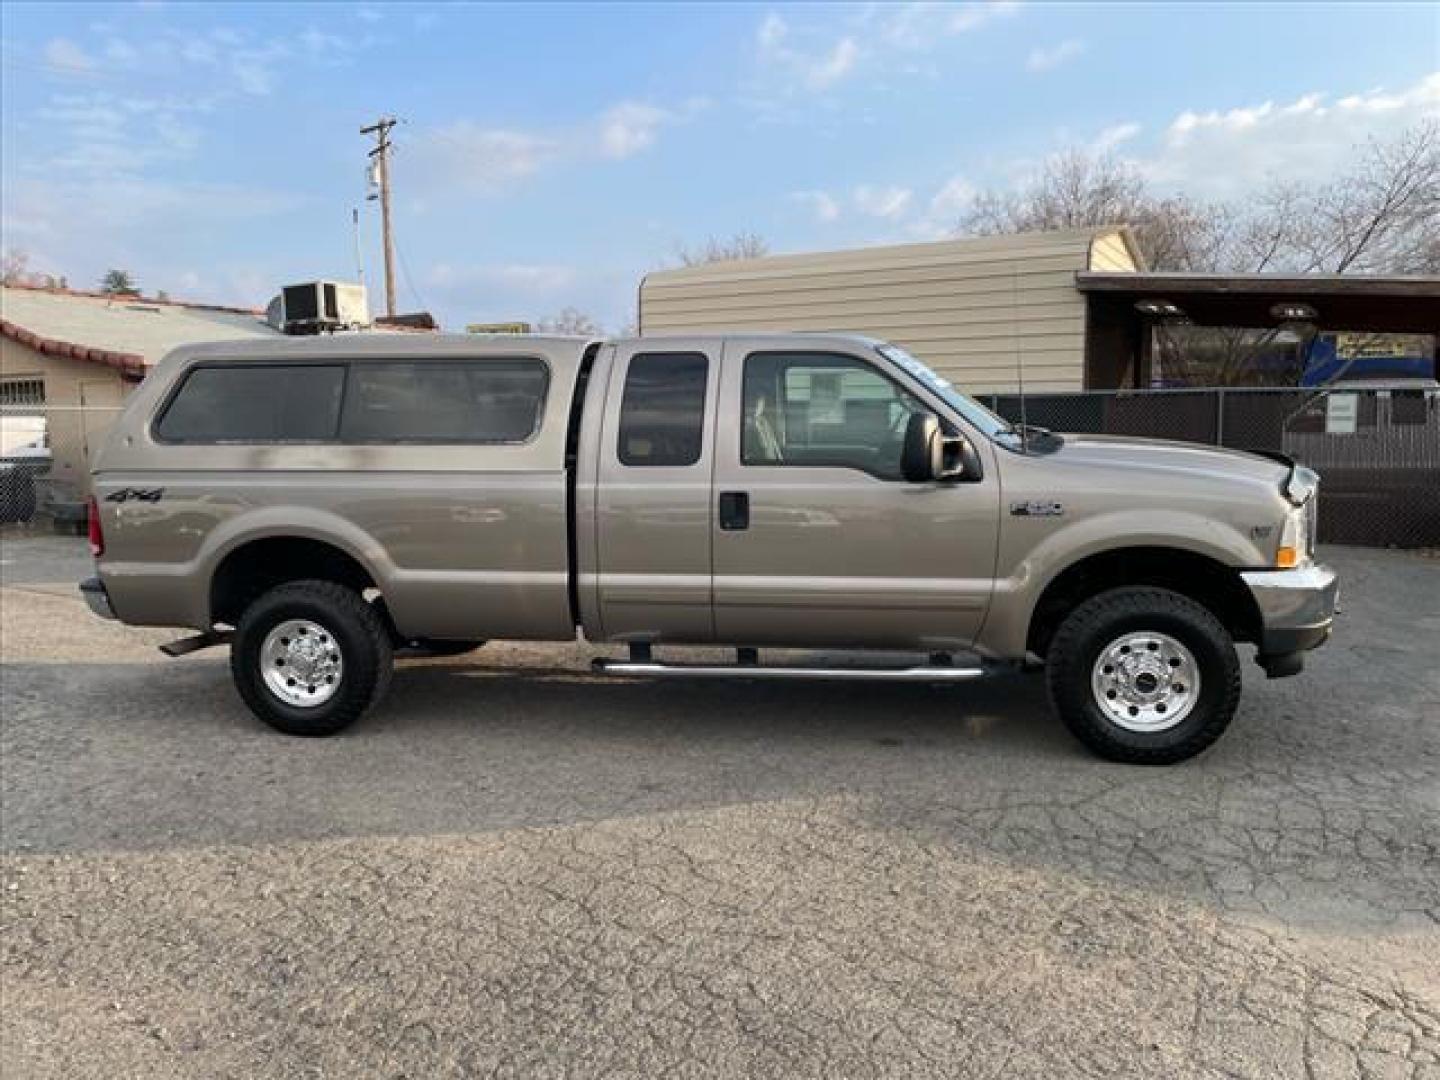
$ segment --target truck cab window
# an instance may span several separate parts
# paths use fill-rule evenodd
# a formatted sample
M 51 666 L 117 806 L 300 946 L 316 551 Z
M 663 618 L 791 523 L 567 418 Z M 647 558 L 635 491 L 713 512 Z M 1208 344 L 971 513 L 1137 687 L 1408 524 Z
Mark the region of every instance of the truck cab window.
M 908 417 L 925 409 L 917 400 L 869 364 L 857 358 L 833 354 L 791 353 L 758 353 L 747 356 L 744 369 L 742 463 L 748 466 L 850 467 L 884 479 L 901 479 L 901 457 Z
M 699 461 L 702 449 L 708 359 L 700 353 L 641 353 L 632 357 L 627 373 L 619 421 L 618 458 L 626 466 L 689 466 Z

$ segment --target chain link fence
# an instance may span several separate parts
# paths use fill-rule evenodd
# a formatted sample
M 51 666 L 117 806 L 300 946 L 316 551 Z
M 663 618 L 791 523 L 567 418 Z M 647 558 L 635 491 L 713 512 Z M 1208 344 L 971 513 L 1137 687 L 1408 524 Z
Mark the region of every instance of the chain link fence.
M 982 395 L 980 401 L 1007 418 L 1063 432 L 1115 434 L 1181 440 L 1231 448 L 1284 452 L 1322 475 L 1319 534 L 1323 542 L 1399 547 L 1440 546 L 1440 391 L 1394 387 L 1318 391 L 1287 389 L 1217 389 L 1051 393 L 1027 394 L 1022 405 L 1018 395 Z
M 1060 432 L 1100 433 L 1173 439 L 1234 448 L 1280 451 L 1317 470 L 1323 478 L 1319 531 L 1324 542 L 1403 547 L 1440 546 L 1440 390 L 1340 389 L 1325 395 L 1290 389 L 1233 389 L 1038 393 L 1025 396 L 1024 421 Z M 88 461 L 121 410 L 116 408 L 0 403 L 0 524 L 82 528 L 88 494 Z M 982 395 L 979 400 L 1010 420 L 1022 420 L 1021 402 L 1017 395 Z
M 85 522 L 85 505 L 89 495 L 88 464 L 91 452 L 103 439 L 121 410 L 117 407 L 93 407 L 8 403 L 0 404 L 0 525 L 15 527 L 57 526 L 79 530 Z

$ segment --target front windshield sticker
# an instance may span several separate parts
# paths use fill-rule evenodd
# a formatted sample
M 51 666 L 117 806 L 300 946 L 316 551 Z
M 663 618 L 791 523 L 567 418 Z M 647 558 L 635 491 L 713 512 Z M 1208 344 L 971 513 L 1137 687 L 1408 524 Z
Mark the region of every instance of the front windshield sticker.
M 1004 433 L 1009 427 L 1007 422 L 957 389 L 917 358 L 897 346 L 888 343 L 877 346 L 878 352 L 927 386 L 961 414 L 969 422 L 992 438 Z

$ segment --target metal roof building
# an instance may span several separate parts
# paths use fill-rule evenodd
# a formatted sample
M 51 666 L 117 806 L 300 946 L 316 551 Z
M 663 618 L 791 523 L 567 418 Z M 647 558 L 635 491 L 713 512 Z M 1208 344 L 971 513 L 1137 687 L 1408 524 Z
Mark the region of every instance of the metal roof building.
M 1157 309 L 1172 312 L 1190 326 L 1266 329 L 1277 325 L 1276 307 L 1303 305 L 1319 330 L 1440 335 L 1440 278 L 1311 275 L 1150 273 L 1126 227 L 974 238 L 761 258 L 654 272 L 641 282 L 639 307 L 641 332 L 733 329 L 856 331 L 898 342 L 968 393 L 1014 393 L 1022 375 L 1026 391 L 1052 392 L 1151 387 Z
M 38 431 L 47 443 L 51 462 L 46 478 L 49 503 L 73 504 L 88 491 L 88 456 L 114 420 L 128 390 L 173 347 L 201 341 L 247 339 L 279 336 L 255 311 L 122 295 L 116 296 L 23 286 L 0 286 L 0 423 L 4 436 L 0 451 L 9 454 L 12 444 L 32 439 Z
M 1143 259 L 1126 227 L 987 237 L 770 257 L 653 272 L 642 281 L 639 307 L 641 332 L 738 329 L 855 331 L 891 340 L 912 351 L 945 377 L 970 392 L 1002 392 L 1015 388 L 1017 364 L 1023 358 L 1026 388 L 1063 391 L 1085 388 L 1087 304 L 1075 283 L 1079 273 L 1143 270 Z

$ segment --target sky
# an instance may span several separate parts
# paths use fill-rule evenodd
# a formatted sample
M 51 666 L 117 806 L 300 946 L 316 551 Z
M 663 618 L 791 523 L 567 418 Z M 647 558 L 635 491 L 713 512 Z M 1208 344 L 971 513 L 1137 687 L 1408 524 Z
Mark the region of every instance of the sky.
M 360 209 L 360 257 L 374 307 L 383 302 L 378 204 L 366 200 L 367 139 L 357 130 L 385 113 L 396 117 L 393 183 L 401 310 L 432 309 L 445 325 L 536 319 L 573 306 L 615 330 L 632 318 L 636 288 L 647 271 L 675 263 L 678 249 L 742 231 L 762 235 L 777 252 L 944 238 L 974 191 L 1019 185 L 1051 155 L 1071 147 L 1115 154 L 1141 170 L 1159 192 L 1235 200 L 1271 181 L 1331 177 L 1364 142 L 1440 114 L 1440 4 L 965 3 L 466 6 L 454 3 L 0 4 L 0 245 L 28 253 L 31 267 L 88 288 L 111 266 L 127 269 L 143 289 L 188 299 L 261 306 L 284 284 L 323 277 L 353 281 L 358 269 L 352 210 Z

